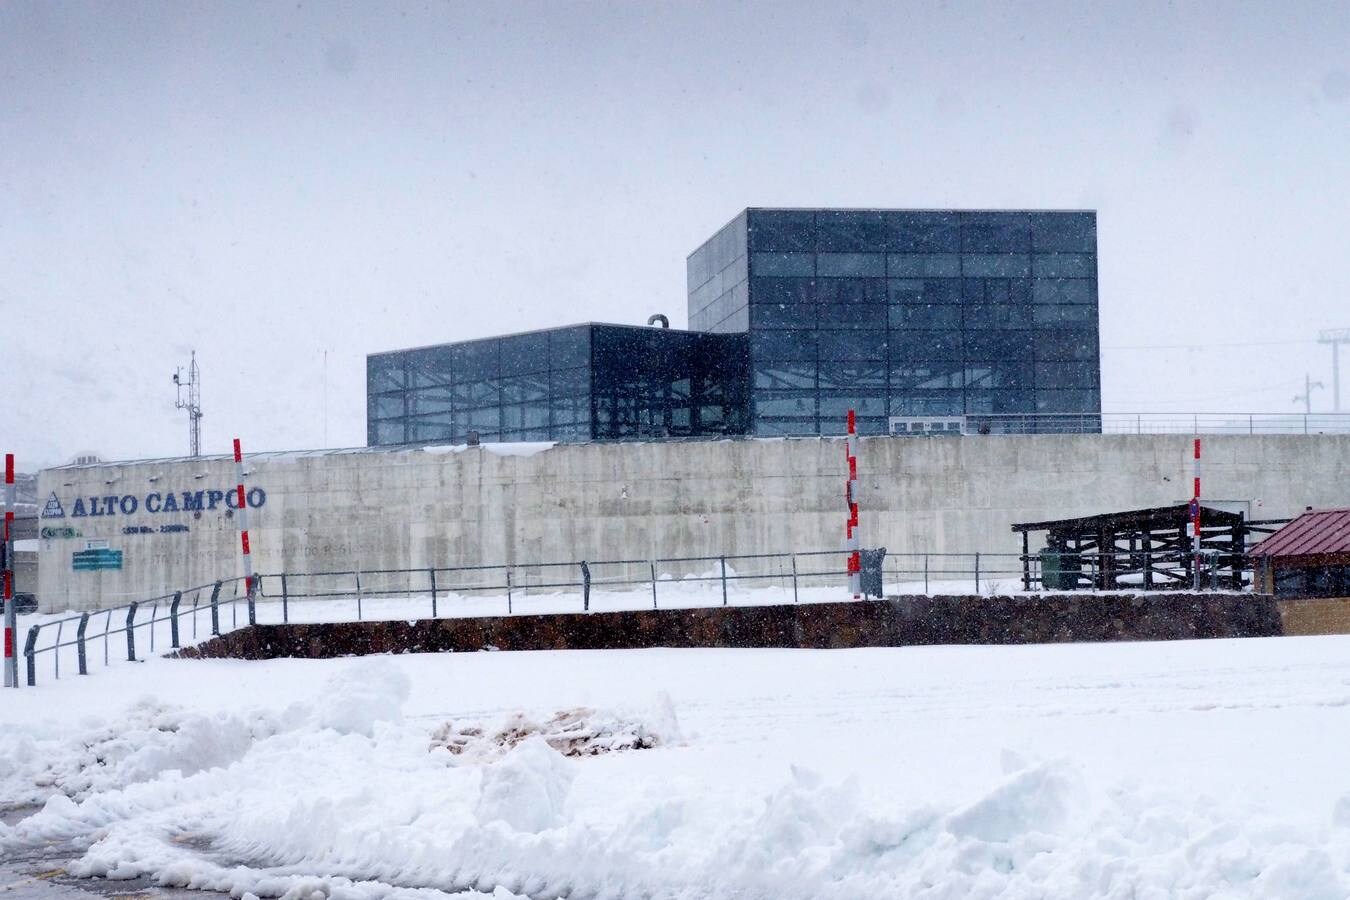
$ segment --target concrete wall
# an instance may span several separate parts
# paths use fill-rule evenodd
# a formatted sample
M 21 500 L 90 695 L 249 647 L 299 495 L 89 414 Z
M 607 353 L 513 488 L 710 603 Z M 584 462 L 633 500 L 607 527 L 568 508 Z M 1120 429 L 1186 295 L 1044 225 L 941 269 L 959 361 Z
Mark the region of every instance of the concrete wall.
M 265 491 L 265 504 L 250 511 L 256 568 L 263 572 L 364 569 L 779 552 L 837 548 L 843 534 L 844 441 L 813 439 L 562 445 L 530 455 L 510 455 L 509 445 L 438 452 L 421 450 L 259 455 L 248 460 L 248 485 Z M 1191 439 L 1186 435 L 863 438 L 859 452 L 863 543 L 897 552 L 1021 552 L 1012 523 L 1183 502 L 1189 495 Z M 229 458 L 62 467 L 40 474 L 39 504 L 55 493 L 66 516 L 43 519 L 42 526 L 79 533 L 41 539 L 40 603 L 46 610 L 100 608 L 241 573 L 235 515 L 222 501 L 199 511 L 146 512 L 147 496 L 227 490 L 235 479 Z M 1350 436 L 1208 436 L 1204 446 L 1206 499 L 1232 502 L 1256 518 L 1288 517 L 1308 507 L 1350 506 Z M 93 539 L 123 552 L 122 568 L 73 572 L 71 555 Z

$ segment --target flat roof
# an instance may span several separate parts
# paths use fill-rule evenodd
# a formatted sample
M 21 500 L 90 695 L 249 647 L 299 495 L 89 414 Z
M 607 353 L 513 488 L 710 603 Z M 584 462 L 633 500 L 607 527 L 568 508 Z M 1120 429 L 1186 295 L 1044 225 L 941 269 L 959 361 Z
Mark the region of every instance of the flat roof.
M 699 331 L 654 325 L 594 322 L 583 322 L 569 325 L 527 330 L 475 338 L 439 342 L 432 344 L 367 353 L 366 357 L 380 356 L 434 349 L 449 346 L 456 346 L 517 337 L 586 328 L 621 329 L 701 336 L 720 333 Z

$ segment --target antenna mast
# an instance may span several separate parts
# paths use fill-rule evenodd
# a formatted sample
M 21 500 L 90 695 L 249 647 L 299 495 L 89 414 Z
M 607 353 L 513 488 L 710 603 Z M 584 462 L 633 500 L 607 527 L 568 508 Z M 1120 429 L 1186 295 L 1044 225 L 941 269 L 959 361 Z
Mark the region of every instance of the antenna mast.
M 177 368 L 173 376 L 173 381 L 177 389 L 176 409 L 187 409 L 190 428 L 190 457 L 197 457 L 201 456 L 200 431 L 200 421 L 203 415 L 200 403 L 200 371 L 195 359 L 195 349 L 191 354 L 191 358 L 186 383 L 181 378 L 182 367 Z M 183 390 L 186 386 L 188 397 L 184 401 Z
M 1341 412 L 1341 402 L 1339 368 L 1339 345 L 1343 343 L 1350 346 L 1350 328 L 1340 329 L 1324 330 L 1319 333 L 1319 343 L 1329 344 L 1332 350 L 1333 372 L 1333 406 L 1335 412 Z

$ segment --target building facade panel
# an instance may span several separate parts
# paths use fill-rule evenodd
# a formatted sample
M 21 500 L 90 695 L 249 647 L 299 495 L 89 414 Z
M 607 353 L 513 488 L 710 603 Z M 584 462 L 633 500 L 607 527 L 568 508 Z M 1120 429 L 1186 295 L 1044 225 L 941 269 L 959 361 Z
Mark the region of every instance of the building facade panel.
M 748 426 L 747 335 L 741 334 L 708 334 L 647 327 L 589 324 L 368 356 L 368 445 L 377 446 L 468 442 L 472 436 L 481 442 L 576 441 L 677 438 L 744 434 Z
M 864 433 L 885 433 L 889 416 L 1050 414 L 1091 414 L 1100 412 L 1100 395 L 1095 212 L 820 210 L 750 209 L 743 213 L 747 253 L 752 432 L 758 434 L 837 434 L 843 425 L 838 411 L 851 397 Z M 695 317 L 695 285 L 691 282 L 691 327 L 700 327 L 713 317 Z M 705 254 L 730 231 L 730 225 L 690 258 Z M 862 370 L 839 369 L 839 363 L 861 364 Z M 804 394 L 795 403 L 786 391 Z
M 828 435 L 841 433 L 851 408 L 864 435 L 886 433 L 893 417 L 979 416 L 983 427 L 1027 428 L 1002 416 L 1072 416 L 1078 429 L 1101 411 L 1095 212 L 753 209 L 743 211 L 686 259 L 690 331 L 591 324 L 373 355 L 368 358 L 368 442 L 372 445 L 481 441 L 568 441 L 684 438 L 726 435 Z

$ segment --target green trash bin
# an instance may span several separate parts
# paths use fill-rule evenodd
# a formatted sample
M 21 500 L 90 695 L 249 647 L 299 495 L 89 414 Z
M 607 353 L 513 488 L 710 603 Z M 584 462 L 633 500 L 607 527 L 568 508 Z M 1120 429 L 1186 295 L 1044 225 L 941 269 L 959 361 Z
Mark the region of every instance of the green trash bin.
M 1080 587 L 1081 575 L 1081 555 L 1048 547 L 1041 550 L 1038 555 L 1040 560 L 1042 588 L 1046 590 L 1072 590 Z

